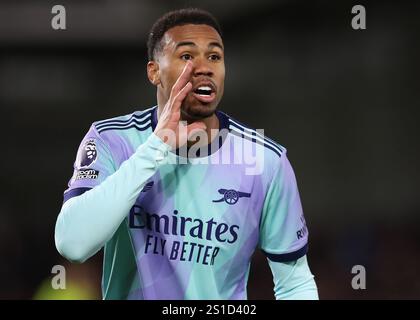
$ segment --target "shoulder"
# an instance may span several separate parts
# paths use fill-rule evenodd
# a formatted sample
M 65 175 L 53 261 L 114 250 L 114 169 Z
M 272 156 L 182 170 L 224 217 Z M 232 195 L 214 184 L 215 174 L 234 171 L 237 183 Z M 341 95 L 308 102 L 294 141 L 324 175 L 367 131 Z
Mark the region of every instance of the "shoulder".
M 287 150 L 283 145 L 265 135 L 264 129 L 256 129 L 251 127 L 224 113 L 227 119 L 228 132 L 240 139 L 245 143 L 254 144 L 262 147 L 264 151 L 264 155 L 270 163 L 275 163 L 279 161 L 286 154 Z
M 135 111 L 135 112 L 128 114 L 106 119 L 93 122 L 92 127 L 96 132 L 100 135 L 105 132 L 110 131 L 131 129 L 133 128 L 138 130 L 143 131 L 151 127 L 152 123 L 152 118 L 153 112 L 156 106 L 143 110 Z
M 127 150 L 133 150 L 146 139 L 152 132 L 152 117 L 155 106 L 147 109 L 136 111 L 132 113 L 93 122 L 90 127 L 82 142 L 83 146 L 89 142 L 97 147 L 99 151 L 106 152 L 110 154 L 117 153 L 122 154 Z

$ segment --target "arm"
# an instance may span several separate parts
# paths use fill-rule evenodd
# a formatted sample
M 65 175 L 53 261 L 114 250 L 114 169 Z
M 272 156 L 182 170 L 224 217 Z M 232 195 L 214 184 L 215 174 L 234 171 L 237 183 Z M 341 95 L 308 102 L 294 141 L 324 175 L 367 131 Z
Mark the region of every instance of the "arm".
M 277 166 L 275 166 L 272 180 L 266 196 L 262 216 L 260 228 L 260 246 L 266 256 L 267 256 L 274 280 L 275 299 L 318 299 L 317 288 L 312 274 L 308 266 L 306 255 L 308 247 L 308 231 L 305 220 L 298 190 L 295 174 L 284 149 Z
M 97 252 L 112 236 L 126 216 L 146 182 L 157 170 L 167 157 L 170 147 L 153 133 L 144 144 L 140 146 L 132 156 L 126 161 L 121 166 L 117 171 L 110 175 L 99 185 L 81 195 L 67 200 L 63 205 L 57 219 L 55 231 L 55 240 L 56 246 L 61 255 L 72 261 L 83 262 Z
M 174 136 L 179 130 L 180 111 L 182 102 L 193 87 L 190 81 L 192 70 L 192 62 L 187 62 L 177 81 L 172 88 L 171 94 L 160 115 L 158 124 L 154 132 L 143 145 L 139 146 L 135 153 L 115 171 L 112 165 L 112 156 L 93 125 L 85 139 L 92 138 L 98 145 L 98 161 L 87 164 L 100 177 L 89 180 L 77 180 L 77 176 L 71 180 L 72 185 L 68 193 L 70 196 L 79 195 L 66 201 L 63 205 L 57 219 L 55 231 L 55 243 L 60 254 L 72 261 L 83 262 L 97 252 L 111 238 L 122 222 L 135 202 L 139 193 L 147 181 L 166 160 L 170 149 L 184 145 L 187 141 L 189 135 L 196 130 L 205 129 L 205 124 L 199 121 L 186 125 L 186 135 Z M 81 167 L 75 166 L 75 175 Z M 81 190 L 92 189 L 82 194 Z M 75 186 L 81 187 L 76 191 Z
M 311 272 L 308 265 L 306 255 L 294 261 L 286 262 L 275 262 L 268 259 L 269 265 L 273 275 L 275 296 L 276 300 L 319 300 L 318 292 L 314 277 Z

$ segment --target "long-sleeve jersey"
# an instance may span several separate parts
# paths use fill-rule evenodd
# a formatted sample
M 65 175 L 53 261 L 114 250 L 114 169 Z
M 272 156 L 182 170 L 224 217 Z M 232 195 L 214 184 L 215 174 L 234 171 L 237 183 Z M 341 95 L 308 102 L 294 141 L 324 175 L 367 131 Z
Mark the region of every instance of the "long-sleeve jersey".
M 273 272 L 276 298 L 317 298 L 317 289 L 306 260 L 308 233 L 303 213 L 295 176 L 284 147 L 266 137 L 259 132 L 244 125 L 220 111 L 215 111 L 220 124 L 218 134 L 210 145 L 173 150 L 153 133 L 157 123 L 157 106 L 132 114 L 93 123 L 80 145 L 74 165 L 74 173 L 64 194 L 64 202 L 56 224 L 56 245 L 60 253 L 72 261 L 83 262 L 104 247 L 102 290 L 104 299 L 247 299 L 246 288 L 252 255 L 258 247 L 266 254 Z

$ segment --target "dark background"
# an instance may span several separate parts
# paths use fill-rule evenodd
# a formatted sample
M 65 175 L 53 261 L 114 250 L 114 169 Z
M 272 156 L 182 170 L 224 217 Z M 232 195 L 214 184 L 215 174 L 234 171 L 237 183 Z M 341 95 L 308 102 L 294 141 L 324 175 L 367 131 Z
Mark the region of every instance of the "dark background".
M 42 282 L 51 279 L 51 266 L 64 263 L 54 247 L 54 226 L 79 143 L 93 121 L 128 113 L 155 105 L 155 90 L 146 77 L 146 37 L 153 22 L 168 10 L 188 6 L 197 6 L 211 11 L 219 20 L 224 31 L 226 70 L 225 95 L 219 107 L 230 115 L 255 128 L 264 128 L 267 135 L 287 147 L 289 158 L 296 172 L 310 235 L 309 262 L 322 299 L 420 299 L 419 170 L 419 139 L 420 3 L 415 1 L 278 1 L 274 0 L 192 1 L 121 0 L 117 1 L 22 1 L 1 0 L 0 5 L 0 101 L 2 120 L 1 130 L 0 255 L 0 299 L 32 299 Z M 264 256 L 257 251 L 252 265 L 247 296 L 254 299 L 273 299 L 272 277 Z M 69 266 L 72 277 L 92 285 L 97 296 L 100 284 L 101 258 L 99 254 L 83 265 Z M 54 31 L 51 27 L 51 7 L 56 4 L 63 4 L 67 11 L 67 31 Z M 351 29 L 351 7 L 357 4 L 365 5 L 367 13 L 367 30 Z M 366 290 L 352 290 L 353 265 L 364 265 L 367 277 Z

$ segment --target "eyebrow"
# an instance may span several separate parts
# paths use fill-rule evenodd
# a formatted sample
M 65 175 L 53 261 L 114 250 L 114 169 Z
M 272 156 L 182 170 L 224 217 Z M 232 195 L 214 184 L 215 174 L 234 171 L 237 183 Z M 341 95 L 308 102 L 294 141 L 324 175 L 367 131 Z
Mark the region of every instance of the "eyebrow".
M 178 43 L 177 42 L 175 49 L 176 51 L 179 47 L 184 46 L 197 46 L 194 42 L 188 41 L 182 41 Z M 224 49 L 222 45 L 218 42 L 210 42 L 208 46 L 209 48 L 213 47 L 217 47 L 221 49 L 223 51 Z

